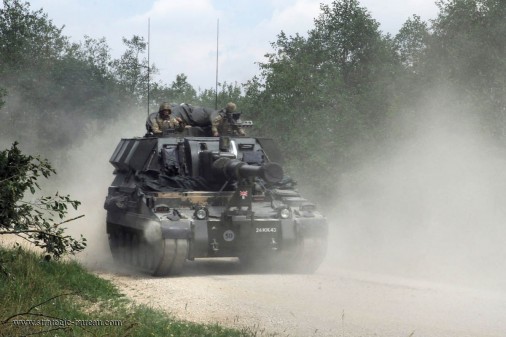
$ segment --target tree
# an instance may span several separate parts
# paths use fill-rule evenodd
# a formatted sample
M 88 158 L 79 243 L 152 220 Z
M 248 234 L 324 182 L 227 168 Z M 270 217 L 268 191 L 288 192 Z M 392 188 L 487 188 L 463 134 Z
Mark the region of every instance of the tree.
M 487 82 L 496 70 L 495 64 L 498 56 L 504 54 L 505 43 L 501 41 L 506 28 L 501 18 L 506 12 L 505 7 L 501 1 L 461 0 L 438 1 L 440 12 L 432 27 L 434 32 L 434 38 L 431 48 L 433 75 L 440 74 L 446 79 L 456 84 L 462 84 L 479 87 L 483 85 L 488 86 Z M 495 6 L 489 6 L 495 1 Z
M 419 16 L 414 15 L 405 22 L 395 37 L 394 42 L 397 52 L 404 67 L 414 73 L 419 72 L 419 68 L 421 63 L 424 59 L 428 47 L 430 35 L 427 23 L 423 22 Z
M 28 65 L 41 65 L 40 62 L 49 61 L 58 58 L 65 49 L 68 44 L 68 39 L 61 34 L 63 27 L 59 28 L 53 25 L 52 21 L 40 10 L 31 12 L 29 3 L 16 0 L 3 0 L 3 8 L 0 8 L 0 43 L 0 53 L 3 66 L 7 65 L 17 72 L 22 70 Z
M 188 83 L 186 74 L 178 74 L 175 81 L 173 81 L 171 85 L 168 89 L 168 95 L 171 102 L 178 103 L 190 103 L 196 101 L 196 91 L 191 84 Z
M 110 48 L 107 44 L 105 38 L 97 39 L 90 38 L 89 36 L 84 36 L 84 42 L 74 46 L 71 52 L 75 53 L 75 58 L 86 62 L 94 68 L 97 73 L 94 77 L 105 78 L 111 77 L 112 67 L 112 61 L 110 53 Z
M 5 89 L 1 88 L 0 89 L 0 108 L 5 104 L 5 100 L 4 102 L 3 99 L 6 95 L 6 93 Z
M 80 201 L 72 200 L 69 195 L 64 196 L 57 193 L 53 196 L 44 196 L 32 201 L 27 201 L 24 196 L 28 190 L 34 195 L 40 188 L 37 181 L 41 176 L 47 178 L 52 174 L 56 173 L 48 161 L 37 157 L 24 155 L 19 149 L 15 141 L 10 150 L 0 151 L 0 235 L 13 234 L 18 236 L 43 249 L 49 254 L 57 258 L 68 253 L 75 253 L 84 249 L 86 245 L 86 239 L 77 240 L 65 234 L 62 225 L 75 219 L 65 220 L 69 206 L 75 209 L 80 205 Z
M 261 75 L 248 82 L 246 90 L 248 103 L 255 107 L 255 121 L 265 133 L 278 138 L 288 163 L 288 170 L 299 176 L 304 176 L 308 185 L 313 186 L 315 191 L 334 192 L 327 187 L 334 184 L 336 170 L 343 171 L 353 166 L 359 158 L 356 144 L 365 144 L 371 148 L 378 145 L 377 140 L 384 136 L 384 126 L 389 117 L 395 80 L 401 69 L 401 64 L 395 51 L 392 39 L 379 31 L 379 25 L 356 0 L 339 0 L 327 5 L 321 5 L 321 13 L 315 20 L 315 25 L 305 37 L 300 35 L 288 36 L 282 31 L 272 45 L 274 52 L 267 54 L 267 62 L 260 64 Z
M 59 92 L 47 85 L 46 79 L 55 66 L 54 61 L 59 59 L 68 45 L 67 38 L 61 35 L 62 28 L 57 28 L 41 10 L 35 11 L 30 10 L 29 4 L 16 0 L 3 0 L 3 8 L 0 8 L 0 54 L 0 81 L 3 87 L 11 93 L 15 93 L 24 107 L 32 104 L 38 107 L 38 114 L 28 114 L 26 110 L 17 111 L 10 106 L 2 113 L 2 131 L 8 135 L 12 132 L 18 132 L 22 127 L 30 129 L 31 133 L 36 133 L 31 126 L 39 124 L 40 120 L 44 120 L 44 111 L 40 111 L 42 107 L 39 103 L 47 100 L 45 91 L 52 92 Z M 47 139 L 42 134 L 40 139 Z
M 331 63 L 333 67 L 338 67 L 342 74 L 345 85 L 355 90 L 368 89 L 367 83 L 377 81 L 379 77 L 384 76 L 385 69 L 392 61 L 392 51 L 389 37 L 383 37 L 379 29 L 379 23 L 373 19 L 367 10 L 361 6 L 357 0 L 342 0 L 334 2 L 330 5 L 321 4 L 321 13 L 315 21 L 315 27 L 310 33 L 310 37 L 318 47 L 323 63 Z
M 218 95 L 216 95 L 216 89 L 206 89 L 200 92 L 197 97 L 198 104 L 202 106 L 215 108 L 220 109 L 224 107 L 229 102 L 233 102 L 237 104 L 238 108 L 242 111 L 246 111 L 243 105 L 243 101 L 244 97 L 242 93 L 241 86 L 236 83 L 229 83 L 226 82 L 222 83 L 218 83 Z
M 143 38 L 135 35 L 130 39 L 123 38 L 123 43 L 126 45 L 127 49 L 120 58 L 119 60 L 113 60 L 112 65 L 117 81 L 123 86 L 127 93 L 135 98 L 138 104 L 144 103 L 147 95 L 148 71 L 148 67 L 150 67 L 150 73 L 156 73 L 156 67 L 149 65 L 146 58 L 141 58 L 141 56 L 146 50 L 147 45 Z
M 52 161 L 65 154 L 63 150 L 83 139 L 89 124 L 98 121 L 97 125 L 102 126 L 110 125 L 110 120 L 116 118 L 121 110 L 117 107 L 144 105 L 147 91 L 147 63 L 141 57 L 146 45 L 142 39 L 134 36 L 131 40 L 125 40 L 128 49 L 120 60 L 113 61 L 110 56 L 109 49 L 104 39 L 97 40 L 86 37 L 84 42 L 79 44 L 70 44 L 67 37 L 62 34 L 63 27 L 57 28 L 42 10 L 32 11 L 29 3 L 16 0 L 3 0 L 4 7 L 0 9 L 0 82 L 10 95 L 5 98 L 6 104 L 0 116 L 0 128 L 2 135 L 20 141 L 29 146 L 33 144 L 34 151 L 51 156 Z M 153 66 L 150 71 L 155 72 L 157 68 Z
M 422 21 L 419 16 L 413 14 L 403 25 L 393 40 L 394 45 L 393 47 L 400 63 L 400 66 L 396 77 L 392 84 L 394 96 L 392 103 L 396 108 L 393 109 L 394 116 L 400 109 L 410 110 L 419 105 L 419 101 L 421 97 L 420 93 L 432 86 L 428 85 L 427 76 L 427 66 L 429 62 L 428 53 L 429 53 L 432 36 L 428 24 Z
M 506 142 L 506 65 L 504 61 L 506 57 L 506 24 L 504 20 L 506 16 L 506 2 L 499 0 L 442 0 L 437 3 L 440 11 L 432 26 L 433 35 L 430 41 L 426 63 L 428 80 L 431 86 L 438 84 L 453 86 L 461 95 L 458 99 L 465 103 L 470 108 L 478 112 L 481 119 L 482 127 Z

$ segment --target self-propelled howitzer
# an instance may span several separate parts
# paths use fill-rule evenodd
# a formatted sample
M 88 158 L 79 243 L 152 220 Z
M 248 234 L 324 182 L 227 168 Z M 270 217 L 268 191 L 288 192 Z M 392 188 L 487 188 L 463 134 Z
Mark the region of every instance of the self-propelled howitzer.
M 115 168 L 115 179 L 110 187 L 104 206 L 107 211 L 107 229 L 111 251 L 115 259 L 155 275 L 177 274 L 181 271 L 186 260 L 217 257 L 238 257 L 246 266 L 273 267 L 280 271 L 311 272 L 317 269 L 325 255 L 327 242 L 327 222 L 312 203 L 302 197 L 294 188 L 293 180 L 285 176 L 282 167 L 280 153 L 272 139 L 245 137 L 215 137 L 199 136 L 195 129 L 189 128 L 182 133 L 170 133 L 165 136 L 122 139 L 109 161 Z

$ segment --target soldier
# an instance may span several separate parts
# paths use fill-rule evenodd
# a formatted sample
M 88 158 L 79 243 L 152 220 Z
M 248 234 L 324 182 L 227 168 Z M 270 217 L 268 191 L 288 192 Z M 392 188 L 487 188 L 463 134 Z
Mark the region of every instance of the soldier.
M 236 110 L 236 104 L 232 102 L 228 102 L 226 107 L 218 111 L 212 119 L 211 123 L 212 125 L 212 134 L 216 137 L 224 133 L 231 133 L 229 132 L 235 133 L 241 136 L 245 136 L 246 134 L 244 130 L 240 127 L 234 127 L 232 120 L 233 119 L 232 115 Z
M 164 130 L 170 129 L 174 129 L 179 132 L 185 128 L 185 124 L 180 117 L 176 117 L 171 116 L 172 109 L 169 103 L 165 102 L 159 105 L 159 111 L 149 115 L 146 122 L 146 126 L 148 133 L 151 132 L 156 135 L 162 135 Z

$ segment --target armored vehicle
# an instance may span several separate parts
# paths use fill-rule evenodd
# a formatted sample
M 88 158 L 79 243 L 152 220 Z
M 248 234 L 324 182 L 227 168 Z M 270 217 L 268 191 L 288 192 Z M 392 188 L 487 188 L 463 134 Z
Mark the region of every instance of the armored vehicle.
M 146 135 L 140 138 L 121 139 L 109 162 L 114 166 L 114 180 L 109 188 L 104 207 L 107 211 L 107 230 L 111 252 L 115 260 L 128 264 L 154 275 L 172 275 L 180 273 L 186 261 L 197 258 L 238 257 L 245 266 L 255 268 L 273 267 L 277 271 L 309 273 L 315 271 L 323 260 L 326 252 L 328 227 L 326 219 L 317 211 L 315 205 L 302 197 L 294 187 L 294 181 L 283 174 L 281 153 L 272 139 L 229 135 L 211 137 L 205 127 L 188 127 L 182 132 L 168 130 L 161 136 Z

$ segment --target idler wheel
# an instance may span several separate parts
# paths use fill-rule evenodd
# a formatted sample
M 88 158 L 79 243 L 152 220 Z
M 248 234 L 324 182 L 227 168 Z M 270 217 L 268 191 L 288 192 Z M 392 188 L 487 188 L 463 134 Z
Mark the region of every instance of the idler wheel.
M 161 240 L 157 246 L 158 256 L 161 258 L 158 262 L 157 266 L 152 272 L 153 275 L 158 276 L 175 275 L 180 273 L 185 261 L 188 254 L 188 241 L 183 239 L 165 239 Z

